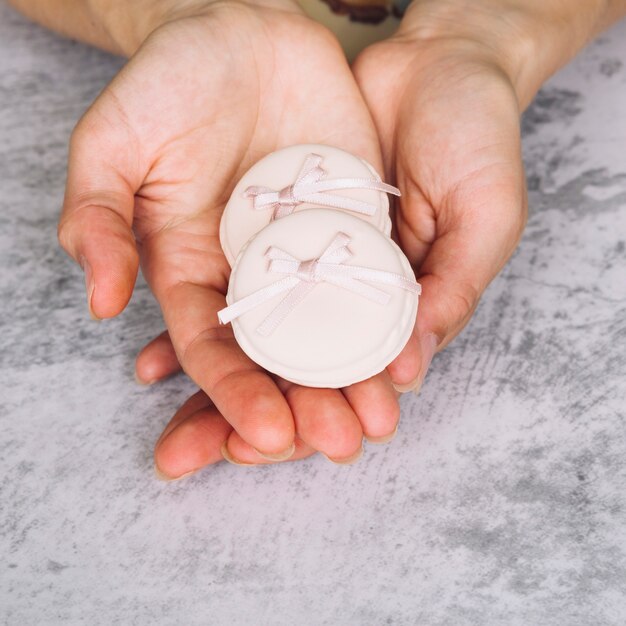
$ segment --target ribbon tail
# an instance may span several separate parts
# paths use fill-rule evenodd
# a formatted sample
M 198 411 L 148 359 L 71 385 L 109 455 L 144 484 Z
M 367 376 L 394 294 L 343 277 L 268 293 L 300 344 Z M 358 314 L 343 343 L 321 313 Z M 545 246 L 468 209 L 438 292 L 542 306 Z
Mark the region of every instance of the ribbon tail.
M 220 310 L 217 314 L 220 324 L 226 324 L 274 297 L 292 288 L 298 284 L 299 280 L 296 276 L 289 276 L 257 291 Z
M 400 190 L 396 187 L 380 180 L 372 179 L 348 178 L 336 178 L 338 179 L 319 180 L 306 186 L 300 187 L 303 194 L 333 191 L 344 189 L 361 189 L 374 190 L 397 196 L 401 196 Z
M 325 281 L 348 290 L 378 304 L 385 305 L 389 303 L 391 296 L 384 291 L 360 281 L 347 276 L 326 276 Z
M 377 207 L 371 204 L 351 198 L 330 194 L 323 192 L 313 193 L 303 195 L 298 194 L 298 200 L 302 202 L 334 208 L 342 209 L 370 216 L 376 213 Z
M 332 271 L 337 275 L 348 277 L 361 281 L 374 282 L 388 285 L 406 290 L 411 291 L 419 295 L 421 294 L 421 285 L 413 279 L 391 272 L 358 266 L 340 265 L 334 265 Z
M 275 330 L 284 320 L 287 316 L 306 296 L 314 287 L 314 283 L 303 282 L 296 278 L 298 282 L 285 296 L 281 301 L 257 328 L 256 331 L 262 336 L 266 337 L 272 334 Z

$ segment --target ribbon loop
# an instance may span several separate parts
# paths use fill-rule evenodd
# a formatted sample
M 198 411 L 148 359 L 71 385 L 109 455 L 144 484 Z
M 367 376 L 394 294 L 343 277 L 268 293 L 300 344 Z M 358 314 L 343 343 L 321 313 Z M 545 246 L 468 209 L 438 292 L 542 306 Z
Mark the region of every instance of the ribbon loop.
M 273 209 L 272 220 L 279 219 L 292 213 L 299 204 L 308 203 L 333 208 L 338 208 L 370 216 L 374 215 L 377 209 L 375 205 L 348 197 L 331 194 L 327 192 L 343 189 L 356 189 L 373 190 L 400 196 L 400 191 L 395 187 L 375 179 L 348 178 L 324 179 L 327 173 L 321 166 L 324 157 L 311 153 L 307 157 L 294 183 L 276 191 L 266 187 L 258 186 L 249 186 L 244 193 L 244 197 L 252 197 L 254 210 Z
M 267 337 L 276 329 L 299 302 L 320 282 L 326 282 L 353 292 L 381 305 L 386 305 L 391 298 L 390 294 L 368 283 L 380 283 L 421 294 L 421 287 L 415 280 L 396 273 L 358 266 L 344 265 L 352 255 L 348 247 L 351 238 L 340 231 L 333 239 L 321 255 L 317 258 L 301 261 L 279 248 L 273 246 L 268 249 L 265 255 L 270 260 L 268 271 L 286 275 L 285 277 L 249 295 L 218 312 L 219 323 L 225 324 L 280 294 L 287 292 L 285 296 L 256 329 L 259 334 Z

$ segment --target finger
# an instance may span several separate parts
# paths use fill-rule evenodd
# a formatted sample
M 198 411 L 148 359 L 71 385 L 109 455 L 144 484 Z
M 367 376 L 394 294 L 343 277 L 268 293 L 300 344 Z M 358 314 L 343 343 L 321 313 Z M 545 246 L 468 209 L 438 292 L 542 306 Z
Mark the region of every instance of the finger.
M 151 384 L 181 371 L 181 367 L 177 357 L 168 332 L 165 331 L 149 342 L 141 351 L 136 358 L 135 369 L 136 380 L 141 384 Z
M 371 378 L 342 389 L 343 394 L 360 421 L 365 438 L 372 443 L 386 443 L 392 439 L 396 432 L 400 416 L 400 409 L 397 398 L 397 393 L 394 389 L 388 373 L 383 372 Z
M 261 456 L 253 447 L 246 443 L 236 431 L 232 431 L 223 446 L 221 451 L 224 459 L 230 463 L 237 465 L 247 465 L 270 464 L 288 461 L 294 461 L 303 459 L 315 454 L 316 450 L 306 444 L 303 440 L 296 436 L 294 440 L 294 448 L 293 452 L 289 457 L 282 460 L 274 460 Z
M 448 344 L 463 328 L 472 316 L 485 289 L 506 263 L 520 240 L 526 221 L 527 203 L 523 177 L 521 171 L 508 177 L 503 171 L 499 184 L 493 184 L 480 194 L 457 193 L 451 200 L 456 206 L 449 221 L 440 220 L 440 233 L 432 245 L 421 266 L 419 279 L 422 289 L 416 326 L 412 337 L 404 350 L 388 368 L 397 389 L 420 388 L 434 354 Z
M 160 443 L 175 427 L 192 414 L 201 409 L 214 405 L 208 397 L 203 391 L 198 391 L 185 401 L 168 423 L 157 441 L 155 445 L 155 450 L 160 444 Z
M 310 447 L 321 452 L 331 461 L 341 464 L 351 464 L 361 457 L 363 432 L 358 417 L 339 389 L 312 388 L 281 381 L 282 388 L 293 414 L 298 435 Z
M 196 394 L 174 417 L 155 446 L 155 471 L 158 477 L 165 480 L 179 479 L 197 471 L 203 467 L 223 460 L 221 449 L 231 432 L 232 428 L 206 396 Z
M 285 398 L 271 378 L 256 364 L 249 359 L 237 345 L 230 327 L 218 325 L 217 311 L 225 306 L 225 297 L 214 288 L 183 282 L 175 284 L 164 293 L 157 290 L 157 297 L 161 304 L 167 326 L 180 363 L 185 371 L 207 394 L 215 404 L 218 410 L 247 442 L 261 453 L 269 456 L 282 455 L 292 447 L 295 431 L 293 417 Z
M 417 391 L 419 384 L 419 375 L 422 368 L 422 356 L 424 352 L 420 345 L 420 340 L 415 327 L 409 339 L 400 353 L 386 368 L 395 390 L 400 393 L 413 390 Z M 434 339 L 433 355 L 438 344 L 438 340 Z
M 71 137 L 65 199 L 57 233 L 61 245 L 84 270 L 89 310 L 92 316 L 97 319 L 113 317 L 123 310 L 130 299 L 137 275 L 139 260 L 132 229 L 134 194 L 140 183 L 136 168 L 130 165 L 131 151 L 127 144 L 120 149 L 123 138 L 115 127 L 105 126 L 94 117 L 97 113 L 89 112 L 79 124 Z

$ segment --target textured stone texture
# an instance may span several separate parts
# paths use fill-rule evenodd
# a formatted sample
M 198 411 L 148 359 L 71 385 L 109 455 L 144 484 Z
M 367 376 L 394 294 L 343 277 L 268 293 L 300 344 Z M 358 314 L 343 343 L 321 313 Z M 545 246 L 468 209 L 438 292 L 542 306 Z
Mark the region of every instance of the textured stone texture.
M 133 357 L 141 344 L 162 328 L 159 311 L 144 285 L 139 287 L 127 312 L 117 320 L 96 324 L 87 318 L 81 274 L 56 246 L 55 223 L 62 198 L 67 140 L 75 120 L 120 65 L 119 60 L 47 33 L 0 5 L 0 412 L 0 621 L 11 626 L 69 624 L 455 625 L 580 626 L 626 624 L 626 279 L 626 22 L 605 35 L 547 84 L 523 120 L 532 217 L 517 255 L 489 289 L 467 331 L 436 360 L 421 396 L 404 398 L 400 435 L 389 446 L 368 446 L 362 460 L 353 467 L 336 467 L 321 458 L 252 471 L 220 463 L 181 483 L 161 484 L 152 474 L 152 446 L 173 411 L 194 388 L 182 376 L 147 390 L 133 383 Z

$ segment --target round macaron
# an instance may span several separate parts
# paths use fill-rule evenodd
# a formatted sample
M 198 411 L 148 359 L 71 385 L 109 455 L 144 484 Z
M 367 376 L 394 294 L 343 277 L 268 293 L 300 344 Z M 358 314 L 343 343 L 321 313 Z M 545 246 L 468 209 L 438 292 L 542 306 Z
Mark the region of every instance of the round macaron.
M 371 208 L 371 214 L 355 212 L 347 208 L 333 207 L 351 213 L 368 222 L 387 235 L 391 233 L 391 222 L 389 216 L 389 201 L 387 192 L 380 190 L 381 178 L 374 168 L 364 160 L 338 148 L 316 144 L 302 144 L 288 147 L 267 155 L 250 168 L 235 187 L 222 215 L 220 226 L 220 241 L 227 259 L 232 266 L 239 252 L 249 239 L 276 218 L 276 207 L 269 203 L 263 204 L 262 198 L 256 198 L 249 191 L 253 189 L 279 192 L 288 189 L 298 181 L 299 176 L 305 175 L 304 168 L 318 166 L 316 172 L 309 172 L 309 179 L 325 184 L 337 180 L 353 179 L 371 182 L 369 188 L 347 188 L 340 188 L 316 194 L 316 200 L 301 201 L 294 205 L 292 211 L 296 213 L 310 208 L 328 206 L 323 203 L 330 197 L 347 199 L 349 203 L 365 204 Z M 305 182 L 310 187 L 311 180 Z M 311 157 L 320 157 L 317 161 Z M 378 184 L 379 189 L 374 188 Z
M 220 312 L 221 322 L 231 322 L 236 340 L 249 357 L 269 371 L 287 380 L 307 386 L 339 388 L 364 380 L 382 371 L 400 353 L 411 335 L 415 323 L 420 289 L 408 260 L 396 244 L 372 224 L 346 212 L 324 209 L 310 209 L 273 221 L 251 238 L 241 251 L 232 269 L 227 298 L 228 308 Z

